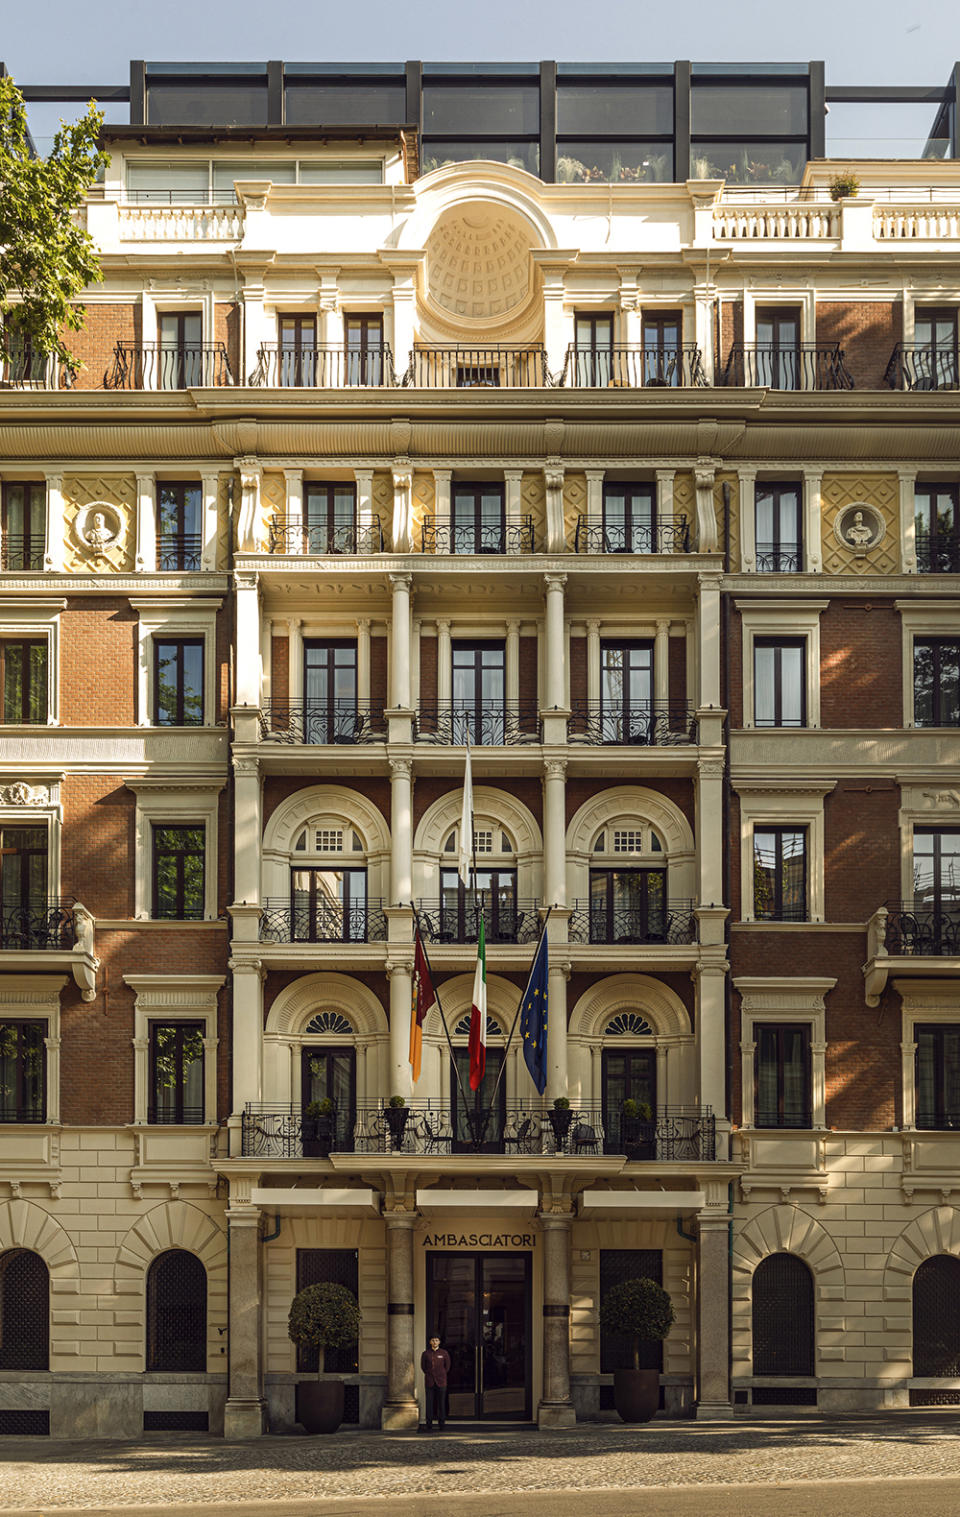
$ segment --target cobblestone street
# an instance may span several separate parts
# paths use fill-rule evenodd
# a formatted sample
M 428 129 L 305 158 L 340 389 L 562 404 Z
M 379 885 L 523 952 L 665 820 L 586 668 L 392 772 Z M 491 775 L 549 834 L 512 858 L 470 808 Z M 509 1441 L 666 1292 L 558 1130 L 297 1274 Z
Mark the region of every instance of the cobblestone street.
M 271 1438 L 236 1444 L 187 1434 L 133 1442 L 77 1442 L 3 1439 L 0 1443 L 0 1511 L 25 1513 L 211 1503 L 275 1503 L 293 1514 L 316 1501 L 336 1503 L 315 1510 L 343 1513 L 367 1510 L 366 1498 L 393 1497 L 391 1512 L 424 1510 L 426 1503 L 397 1500 L 457 1493 L 459 1512 L 512 1512 L 517 1493 L 531 1493 L 524 1511 L 541 1510 L 533 1493 L 596 1492 L 576 1508 L 582 1514 L 632 1510 L 612 1494 L 649 1487 L 696 1487 L 769 1486 L 772 1490 L 795 1489 L 767 1507 L 770 1512 L 827 1508 L 811 1492 L 796 1496 L 796 1488 L 817 1481 L 884 1481 L 864 1511 L 954 1511 L 960 1468 L 960 1421 L 955 1414 L 919 1416 L 914 1413 L 840 1422 L 815 1419 L 724 1424 L 666 1423 L 634 1427 L 607 1425 L 584 1427 L 570 1434 L 448 1432 L 444 1437 L 387 1437 L 374 1433 L 343 1433 L 327 1438 Z M 928 1506 L 896 1497 L 896 1482 L 946 1477 L 943 1505 Z M 684 1499 L 676 1511 L 694 1510 Z

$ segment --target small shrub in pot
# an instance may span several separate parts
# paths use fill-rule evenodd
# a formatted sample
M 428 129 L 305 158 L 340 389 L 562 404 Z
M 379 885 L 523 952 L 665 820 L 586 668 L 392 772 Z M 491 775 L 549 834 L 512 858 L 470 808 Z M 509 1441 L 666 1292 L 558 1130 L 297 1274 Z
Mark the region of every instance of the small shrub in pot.
M 631 1345 L 634 1368 L 617 1370 L 614 1374 L 614 1396 L 616 1409 L 624 1422 L 648 1421 L 656 1412 L 659 1401 L 659 1371 L 640 1369 L 640 1345 L 646 1342 L 661 1342 L 667 1335 L 676 1318 L 670 1296 L 657 1282 L 645 1277 L 635 1277 L 614 1285 L 606 1294 L 600 1305 L 600 1325 L 606 1331 L 627 1339 Z
M 343 1416 L 344 1386 L 341 1379 L 322 1379 L 326 1348 L 346 1348 L 357 1342 L 360 1328 L 360 1312 L 356 1297 L 344 1286 L 330 1282 L 322 1282 L 303 1288 L 292 1301 L 288 1319 L 288 1337 L 299 1346 L 316 1348 L 321 1352 L 317 1382 L 300 1383 L 299 1389 L 299 1419 L 310 1433 L 333 1432 L 339 1426 Z

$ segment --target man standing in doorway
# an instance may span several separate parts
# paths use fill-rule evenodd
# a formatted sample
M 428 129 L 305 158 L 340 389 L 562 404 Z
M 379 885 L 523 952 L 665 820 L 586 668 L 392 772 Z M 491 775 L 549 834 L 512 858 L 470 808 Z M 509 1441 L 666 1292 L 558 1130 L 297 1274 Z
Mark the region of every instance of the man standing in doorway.
M 441 1348 L 441 1338 L 435 1334 L 429 1340 L 429 1346 L 421 1356 L 420 1365 L 425 1377 L 426 1397 L 426 1431 L 431 1433 L 435 1414 L 439 1431 L 445 1428 L 447 1402 L 447 1379 L 451 1364 L 450 1357 L 446 1350 Z

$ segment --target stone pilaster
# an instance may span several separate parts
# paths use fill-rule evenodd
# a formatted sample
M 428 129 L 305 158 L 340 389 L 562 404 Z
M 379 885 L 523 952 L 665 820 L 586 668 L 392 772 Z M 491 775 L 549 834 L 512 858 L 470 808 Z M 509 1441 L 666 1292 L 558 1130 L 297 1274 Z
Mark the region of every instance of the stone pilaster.
M 383 1431 L 412 1431 L 418 1427 L 419 1410 L 415 1392 L 413 1233 L 416 1217 L 412 1211 L 386 1214 L 388 1295 L 387 1310 L 387 1397 L 380 1416 Z
M 543 1245 L 543 1394 L 536 1413 L 539 1429 L 558 1429 L 572 1427 L 576 1424 L 576 1414 L 570 1396 L 570 1357 L 569 1334 L 570 1306 L 570 1253 L 572 1218 L 569 1214 L 540 1214 Z
M 729 1299 L 729 1221 L 726 1211 L 717 1206 L 700 1213 L 698 1221 L 698 1375 L 697 1418 L 705 1421 L 732 1417 L 729 1374 L 730 1328 Z
M 224 1416 L 224 1436 L 229 1439 L 258 1437 L 265 1431 L 265 1406 L 262 1393 L 261 1368 L 261 1347 L 262 1339 L 259 1226 L 260 1212 L 253 1206 L 231 1204 L 227 1212 L 230 1249 L 229 1287 L 229 1384 Z

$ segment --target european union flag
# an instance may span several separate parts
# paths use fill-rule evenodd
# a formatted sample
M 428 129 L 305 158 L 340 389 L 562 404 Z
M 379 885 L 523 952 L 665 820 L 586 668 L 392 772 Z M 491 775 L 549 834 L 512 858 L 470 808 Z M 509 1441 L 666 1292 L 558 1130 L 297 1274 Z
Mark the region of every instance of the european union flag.
M 524 1060 L 539 1093 L 543 1094 L 547 1081 L 548 976 L 548 951 L 546 931 L 543 931 L 524 994 L 521 1009 L 520 1028 Z

